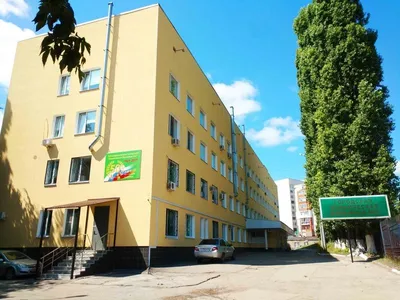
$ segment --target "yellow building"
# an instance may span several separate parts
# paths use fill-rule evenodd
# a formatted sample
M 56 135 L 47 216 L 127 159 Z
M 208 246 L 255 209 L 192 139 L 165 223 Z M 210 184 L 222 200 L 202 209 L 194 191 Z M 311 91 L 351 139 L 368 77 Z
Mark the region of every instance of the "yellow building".
M 202 238 L 223 237 L 237 248 L 280 248 L 286 245 L 286 227 L 278 222 L 277 189 L 267 170 L 236 125 L 231 126 L 231 111 L 226 108 L 183 41 L 159 5 L 154 5 L 113 16 L 111 22 L 108 50 L 104 51 L 108 19 L 104 18 L 76 26 L 78 33 L 90 42 L 93 50 L 85 65 L 86 76 L 81 85 L 75 74 L 59 74 L 58 66 L 50 63 L 44 68 L 38 54 L 43 35 L 22 41 L 18 44 L 1 135 L 0 202 L 0 248 L 22 248 L 36 258 L 43 226 L 43 252 L 73 244 L 76 235 L 78 247 L 105 247 L 112 247 L 117 254 L 117 267 L 146 266 L 150 257 L 154 264 L 169 260 L 193 258 L 193 248 Z M 108 53 L 106 61 L 103 53 Z

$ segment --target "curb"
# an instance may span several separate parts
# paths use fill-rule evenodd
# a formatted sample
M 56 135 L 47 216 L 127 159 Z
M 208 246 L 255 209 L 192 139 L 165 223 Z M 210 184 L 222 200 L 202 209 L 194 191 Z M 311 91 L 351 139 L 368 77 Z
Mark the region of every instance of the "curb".
M 379 262 L 373 261 L 371 262 L 381 267 L 391 271 L 393 273 L 397 275 L 400 275 L 400 270 L 398 270 L 395 268 L 393 268 Z

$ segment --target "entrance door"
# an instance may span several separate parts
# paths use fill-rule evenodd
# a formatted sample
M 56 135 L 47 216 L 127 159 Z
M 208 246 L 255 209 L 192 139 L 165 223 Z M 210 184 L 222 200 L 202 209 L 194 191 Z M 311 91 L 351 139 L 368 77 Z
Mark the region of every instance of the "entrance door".
M 107 240 L 110 238 L 106 235 L 108 232 L 109 215 L 110 207 L 108 206 L 97 206 L 99 207 L 95 207 L 94 214 L 93 236 L 92 237 L 92 248 L 95 250 L 105 250 L 107 246 Z

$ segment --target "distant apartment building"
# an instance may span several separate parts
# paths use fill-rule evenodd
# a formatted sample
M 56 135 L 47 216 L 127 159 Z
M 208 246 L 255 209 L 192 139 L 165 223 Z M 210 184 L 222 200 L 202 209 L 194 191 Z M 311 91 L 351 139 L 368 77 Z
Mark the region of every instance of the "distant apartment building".
M 315 236 L 316 230 L 316 219 L 310 204 L 307 200 L 306 193 L 306 186 L 303 184 L 298 184 L 294 186 L 295 194 L 296 216 L 297 224 L 296 229 L 297 227 L 297 235 L 305 237 L 310 237 Z
M 288 226 L 293 230 L 296 235 L 299 228 L 298 226 L 296 210 L 295 189 L 295 185 L 304 184 L 304 181 L 293 179 L 288 178 L 284 179 L 275 181 L 278 190 L 279 210 L 279 215 L 280 221 L 284 223 Z
M 110 45 L 104 50 L 107 17 L 77 26 L 77 31 L 91 43 L 92 51 L 84 67 L 85 77 L 81 85 L 75 74 L 64 73 L 60 75 L 58 66 L 49 63 L 43 68 L 38 52 L 44 35 L 38 36 L 18 43 L 1 136 L 0 210 L 6 218 L 0 221 L 0 248 L 18 248 L 38 256 L 37 248 L 41 245 L 45 252 L 57 248 L 70 246 L 74 238 L 78 247 L 111 248 L 117 253 L 115 267 L 147 265 L 150 259 L 169 261 L 193 256 L 193 247 L 203 238 L 224 238 L 238 248 L 280 248 L 286 246 L 286 234 L 292 231 L 279 221 L 277 188 L 264 164 L 254 152 L 240 128 L 235 124 L 230 110 L 226 108 L 159 4 L 112 16 L 111 21 Z M 286 195 L 279 193 L 282 220 L 292 227 L 292 186 L 300 181 L 288 181 Z M 108 56 L 108 63 L 103 65 L 104 53 Z

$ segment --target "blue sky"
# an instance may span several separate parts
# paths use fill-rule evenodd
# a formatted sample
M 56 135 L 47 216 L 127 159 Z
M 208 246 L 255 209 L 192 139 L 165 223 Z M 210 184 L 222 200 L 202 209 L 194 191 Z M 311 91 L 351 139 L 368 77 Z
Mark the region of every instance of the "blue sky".
M 160 0 L 159 2 L 181 35 L 191 51 L 225 103 L 234 104 L 239 115 L 239 122 L 245 124 L 253 147 L 269 170 L 274 179 L 290 178 L 303 179 L 305 175 L 304 169 L 303 142 L 297 126 L 300 116 L 296 79 L 295 56 L 297 46 L 296 37 L 293 31 L 293 21 L 301 8 L 312 0 L 266 0 L 250 1 L 222 0 L 214 1 Z M 376 46 L 383 59 L 384 83 L 389 87 L 390 93 L 389 101 L 394 107 L 394 121 L 400 120 L 400 33 L 397 22 L 400 11 L 400 2 L 389 0 L 363 0 L 364 11 L 371 13 L 369 27 L 378 30 L 379 36 Z M 3 44 L 0 48 L 0 72 L 0 106 L 4 106 L 6 101 L 7 88 L 16 40 L 33 35 L 34 27 L 32 21 L 39 1 L 11 0 L 2 0 L 0 7 L 0 40 Z M 107 15 L 107 0 L 71 0 L 78 23 L 89 21 Z M 114 14 L 156 3 L 149 0 L 114 0 Z M 400 160 L 400 126 L 392 133 L 395 157 Z

